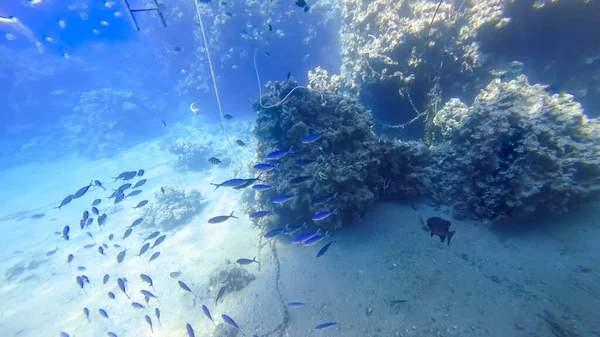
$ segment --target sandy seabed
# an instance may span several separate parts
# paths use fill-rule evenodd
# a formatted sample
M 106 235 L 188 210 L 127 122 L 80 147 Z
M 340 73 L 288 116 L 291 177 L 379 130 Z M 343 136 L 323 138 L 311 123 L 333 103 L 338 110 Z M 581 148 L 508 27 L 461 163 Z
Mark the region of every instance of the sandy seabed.
M 222 188 L 215 191 L 210 183 L 232 178 L 229 170 L 216 167 L 202 173 L 184 173 L 176 169 L 176 157 L 160 148 L 158 141 L 141 144 L 110 160 L 96 161 L 73 159 L 51 163 L 36 163 L 0 172 L 0 326 L 1 336 L 39 337 L 58 336 L 62 330 L 76 337 L 106 336 L 110 330 L 120 337 L 151 336 L 186 337 L 186 323 L 193 325 L 196 336 L 234 336 L 242 333 L 223 324 L 222 313 L 231 316 L 247 336 L 355 336 L 368 337 L 411 336 L 600 336 L 600 215 L 597 204 L 585 205 L 568 215 L 529 223 L 452 221 L 456 233 L 449 247 L 423 230 L 421 220 L 433 215 L 449 217 L 429 207 L 395 203 L 379 203 L 362 219 L 311 248 L 292 244 L 289 235 L 264 240 L 265 229 L 255 227 L 241 211 L 240 191 Z M 131 208 L 143 199 L 153 200 L 162 185 L 203 193 L 202 210 L 186 225 L 164 233 L 168 238 L 156 249 L 162 255 L 148 263 L 150 252 L 141 257 L 136 256 L 144 238 L 157 229 L 144 226 L 135 227 L 131 236 L 123 241 L 122 233 L 143 212 Z M 230 270 L 239 257 L 254 258 L 262 263 L 242 266 L 256 278 L 241 290 L 226 294 L 215 306 L 217 290 L 209 280 L 221 270 Z M 144 192 L 114 208 L 106 198 L 121 182 L 111 183 L 109 177 L 140 168 L 146 169 Z M 94 239 L 79 229 L 79 218 L 95 198 L 103 198 L 100 208 L 109 215 L 106 227 L 101 232 L 95 224 L 88 228 Z M 96 188 L 59 210 L 51 208 L 92 179 L 105 180 L 109 193 Z M 141 289 L 151 290 L 159 299 L 151 299 L 146 310 L 132 307 L 132 300 L 146 305 Z M 207 224 L 208 218 L 233 212 L 240 217 L 220 224 Z M 128 249 L 125 261 L 117 264 L 114 242 Z M 76 285 L 75 277 L 84 273 L 92 283 L 83 291 Z M 107 257 L 98 253 L 97 246 L 85 250 L 83 245 L 108 243 Z M 127 279 L 129 299 L 116 287 L 118 277 Z M 55 234 L 68 224 L 71 228 L 71 239 L 67 242 Z M 335 239 L 326 255 L 316 258 L 319 247 Z M 139 278 L 140 272 L 153 277 L 154 291 Z M 203 315 L 201 304 L 210 308 L 215 324 Z M 328 321 L 338 324 L 315 332 L 314 326 Z M 184 281 L 198 297 L 181 289 L 176 281 Z M 91 323 L 82 315 L 84 306 L 90 309 Z M 307 304 L 293 309 L 285 304 L 295 301 Z M 44 212 L 46 216 L 37 220 L 30 219 L 31 214 Z M 153 311 L 157 306 L 161 312 L 160 326 Z M 109 314 L 109 320 L 97 313 L 101 307 Z M 152 317 L 153 333 L 143 317 Z M 108 284 L 102 284 L 103 274 L 111 275 Z M 75 255 L 71 265 L 66 263 L 67 254 Z M 56 247 L 60 248 L 52 257 L 45 254 Z M 109 290 L 116 295 L 116 300 L 108 299 Z M 110 232 L 116 235 L 112 243 L 107 239 Z M 181 270 L 177 279 L 169 274 Z

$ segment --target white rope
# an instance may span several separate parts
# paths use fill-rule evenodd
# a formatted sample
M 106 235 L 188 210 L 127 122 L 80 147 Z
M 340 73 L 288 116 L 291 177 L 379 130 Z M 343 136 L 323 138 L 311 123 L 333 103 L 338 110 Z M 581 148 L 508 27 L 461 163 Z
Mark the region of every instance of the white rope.
M 220 115 L 220 123 L 226 139 L 230 147 L 230 151 L 231 151 L 233 155 L 236 155 L 232 145 L 230 141 L 223 121 L 224 119 L 222 110 L 218 91 L 212 64 L 209 51 L 209 47 L 207 41 L 203 24 L 201 17 L 199 6 L 199 0 L 195 0 L 195 3 L 202 33 L 203 38 L 205 45 L 206 52 L 211 74 L 218 106 L 219 111 Z

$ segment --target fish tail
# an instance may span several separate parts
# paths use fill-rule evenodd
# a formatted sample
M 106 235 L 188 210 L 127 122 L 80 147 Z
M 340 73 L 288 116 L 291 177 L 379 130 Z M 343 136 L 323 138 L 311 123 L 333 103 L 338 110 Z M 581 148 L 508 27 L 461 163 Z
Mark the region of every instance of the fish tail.
M 217 189 L 221 186 L 219 184 L 211 183 L 209 184 L 216 186 L 214 191 L 216 191 L 216 189 Z
M 234 214 L 234 211 L 232 211 L 229 217 L 232 218 L 238 219 L 238 217 L 236 217 L 232 214 Z
M 448 234 L 448 239 L 447 246 L 449 246 L 452 236 L 455 234 L 455 231 L 450 231 Z
M 336 192 L 333 197 L 333 199 L 339 200 L 338 199 L 338 193 Z
M 338 215 L 336 214 L 338 214 L 338 210 L 336 209 L 335 208 L 332 214 Z

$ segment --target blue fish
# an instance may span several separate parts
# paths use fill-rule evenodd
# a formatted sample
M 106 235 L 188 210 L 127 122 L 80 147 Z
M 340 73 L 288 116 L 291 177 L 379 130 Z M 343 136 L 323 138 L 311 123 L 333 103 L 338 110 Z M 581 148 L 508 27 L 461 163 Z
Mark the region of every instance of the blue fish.
M 325 237 L 329 236 L 327 231 L 325 234 L 321 235 L 316 235 L 307 240 L 303 241 L 303 245 L 306 246 L 311 246 L 319 242 L 325 238 Z
M 290 153 L 295 153 L 293 152 L 293 148 L 291 145 L 290 148 L 287 150 L 281 150 L 272 152 L 266 155 L 265 159 L 270 160 L 278 160 L 282 158 L 286 155 Z
M 143 309 L 146 307 L 144 306 L 140 303 L 136 302 L 132 302 L 132 306 L 135 308 Z
M 225 314 L 222 314 L 222 318 L 229 324 L 234 327 L 241 330 L 239 327 L 232 318 Z
M 230 179 L 228 180 L 223 182 L 219 184 L 212 183 L 210 184 L 216 186 L 215 189 L 215 190 L 219 188 L 220 187 L 235 187 L 243 184 L 247 182 L 246 181 L 245 179 Z
M 206 305 L 202 305 L 202 309 L 206 317 L 210 319 L 213 323 L 213 324 L 217 325 L 216 324 L 213 319 L 208 308 L 207 309 Z
M 299 176 L 301 177 L 297 177 L 290 180 L 289 183 L 291 185 L 297 185 L 307 181 L 311 179 L 311 177 L 307 176 Z
M 263 191 L 270 190 L 271 188 L 271 186 L 260 184 L 256 184 L 258 185 L 253 185 L 252 188 L 258 191 Z
M 323 137 L 324 134 L 320 133 L 316 133 L 318 134 L 312 134 L 307 136 L 302 139 L 302 143 L 305 144 L 309 144 L 314 142 L 318 140 Z
M 258 212 L 254 212 L 249 215 L 250 218 L 260 218 L 269 215 L 273 213 L 272 211 L 256 211 Z
M 268 172 L 274 170 L 279 170 L 278 164 L 274 165 L 264 163 L 260 163 L 253 166 L 254 169 L 259 171 Z
M 327 218 L 332 215 L 337 214 L 337 209 L 336 209 L 332 211 L 325 211 L 316 213 L 312 218 L 313 221 L 321 221 Z
M 109 332 L 106 334 L 110 337 L 119 337 L 113 332 Z
M 273 203 L 278 204 L 283 204 L 288 201 L 296 197 L 293 195 L 280 195 L 282 196 L 275 197 L 272 201 Z
M 333 199 L 338 199 L 338 193 L 330 193 L 332 194 L 325 195 L 317 198 L 313 201 L 312 205 L 316 205 L 315 206 L 319 205 L 323 205 Z
M 325 323 L 317 325 L 317 326 L 313 329 L 318 330 L 330 327 L 337 324 L 338 323 L 331 322 L 327 322 L 329 323 Z
M 318 258 L 323 255 L 324 255 L 331 245 L 331 244 L 335 242 L 336 241 L 332 241 L 330 242 L 321 248 L 318 252 L 316 256 Z
M 301 160 L 296 160 L 295 165 L 300 166 L 305 166 L 310 164 L 314 162 L 314 160 L 310 160 L 300 159 Z
M 316 235 L 319 235 L 320 233 L 320 228 L 316 231 L 311 233 L 307 233 L 297 236 L 293 241 L 293 243 L 300 243 L 305 241 L 311 238 Z
M 256 260 L 256 257 L 252 258 L 254 259 L 243 258 L 239 258 L 236 262 L 241 265 L 247 265 L 252 263 L 256 263 L 260 265 L 260 262 Z
M 224 222 L 231 218 L 239 219 L 233 215 L 234 213 L 234 211 L 233 210 L 229 216 L 225 215 L 219 216 L 214 217 L 208 220 L 208 223 L 215 224 Z
M 298 307 L 303 306 L 306 304 L 302 302 L 291 302 L 287 304 L 290 307 Z
M 99 309 L 99 313 L 104 317 L 108 319 L 109 317 L 105 310 L 103 309 Z
M 287 225 L 282 233 L 282 234 L 286 234 L 291 235 L 304 228 L 306 228 L 306 222 L 305 222 L 301 225 L 291 226 Z
M 192 327 L 188 322 L 186 325 L 186 329 L 189 337 L 195 337 L 195 333 Z
M 286 228 L 279 228 L 272 230 L 268 232 L 264 235 L 264 238 L 270 238 L 278 235 L 282 233 L 285 229 Z

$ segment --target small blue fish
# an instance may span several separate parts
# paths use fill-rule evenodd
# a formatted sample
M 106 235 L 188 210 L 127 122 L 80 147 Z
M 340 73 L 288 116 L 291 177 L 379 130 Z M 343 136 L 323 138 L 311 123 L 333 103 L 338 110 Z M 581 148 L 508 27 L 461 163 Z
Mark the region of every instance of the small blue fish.
M 140 201 L 135 207 L 132 208 L 136 209 L 140 208 L 144 206 L 148 203 L 148 200 L 144 200 Z
M 110 277 L 109 274 L 105 274 L 103 277 L 103 284 L 105 284 L 109 281 Z
M 330 327 L 337 324 L 338 323 L 331 322 L 327 322 L 329 323 L 325 323 L 317 325 L 317 326 L 313 329 L 318 330 Z
M 90 317 L 90 313 L 88 308 L 86 307 L 84 307 L 83 310 L 83 312 L 89 323 L 91 323 Z
M 254 212 L 249 215 L 250 218 L 260 218 L 269 215 L 273 213 L 272 211 L 256 211 L 258 212 Z
M 151 333 L 153 333 L 153 327 L 151 318 L 147 315 L 145 315 L 145 319 L 151 329 Z
M 307 227 L 307 225 L 305 221 L 302 225 L 291 226 L 287 225 L 282 233 L 282 234 L 286 234 L 291 235 L 297 232 L 302 229 Z
M 126 195 L 126 199 L 128 197 L 132 197 L 140 194 L 141 192 L 142 194 L 142 190 L 135 190 Z
M 202 309 L 206 317 L 210 319 L 213 323 L 213 324 L 217 325 L 216 324 L 213 319 L 208 308 L 207 309 L 206 305 L 202 305 Z
M 150 276 L 145 274 L 140 274 L 140 278 L 145 282 L 148 283 L 154 290 L 153 283 L 153 282 Z
M 256 260 L 256 257 L 252 258 L 254 259 L 241 258 L 235 261 L 239 264 L 242 265 L 247 265 L 252 263 L 256 263 L 260 265 L 260 262 Z
M 287 150 L 281 150 L 272 152 L 266 155 L 265 159 L 270 160 L 278 160 L 282 158 L 286 155 L 290 153 L 295 153 L 293 152 L 293 148 L 291 145 L 290 148 Z
M 311 177 L 307 176 L 299 176 L 301 177 L 296 177 L 290 180 L 289 183 L 291 185 L 297 185 L 307 181 L 311 179 Z
M 275 197 L 272 201 L 273 203 L 278 204 L 283 204 L 288 201 L 289 201 L 296 197 L 293 195 L 280 195 L 282 196 Z
M 105 310 L 100 308 L 99 311 L 100 314 L 104 317 L 108 319 L 109 317 L 106 311 Z
M 35 214 L 30 217 L 32 219 L 39 219 L 45 216 L 45 214 L 43 213 L 39 214 Z
M 105 189 L 104 187 L 100 181 L 96 180 L 94 180 L 94 185 L 100 187 L 104 190 L 106 191 L 106 187 Z
M 285 229 L 286 228 L 276 228 L 278 229 L 274 229 L 268 232 L 264 235 L 264 238 L 270 238 L 278 235 L 282 233 Z
M 314 160 L 310 160 L 300 159 L 301 160 L 296 160 L 295 165 L 300 166 L 305 166 L 310 164 L 314 162 Z
M 318 258 L 323 255 L 324 255 L 331 245 L 331 244 L 335 242 L 336 241 L 332 241 L 330 242 L 321 248 L 318 252 L 316 256 Z
M 77 269 L 79 271 L 85 271 L 86 269 L 86 267 L 82 266 L 78 266 Z
M 312 218 L 313 221 L 321 221 L 329 217 L 329 216 L 337 214 L 337 209 L 336 209 L 332 211 L 325 211 L 316 213 Z
M 233 210 L 229 216 L 225 215 L 219 216 L 214 217 L 208 220 L 208 223 L 215 224 L 224 222 L 231 218 L 239 219 L 233 215 L 234 213 L 234 211 Z
M 145 296 L 147 296 L 153 298 L 158 298 L 157 296 L 148 291 L 144 290 L 140 290 L 141 293 Z
M 192 327 L 188 322 L 186 325 L 186 329 L 189 337 L 195 337 L 195 333 Z
M 271 186 L 260 184 L 256 184 L 258 185 L 253 185 L 252 188 L 258 191 L 266 191 L 271 189 Z
M 322 138 L 324 134 L 320 133 L 316 133 L 318 134 L 312 134 L 307 136 L 302 139 L 302 143 L 305 144 L 309 144 L 314 142 Z
M 132 306 L 135 308 L 143 309 L 146 307 L 144 306 L 140 303 L 136 302 L 132 302 Z
M 216 186 L 215 188 L 215 192 L 219 187 L 235 187 L 243 184 L 247 182 L 246 181 L 245 179 L 230 179 L 228 180 L 223 182 L 219 184 L 212 183 L 210 184 Z
M 117 280 L 119 289 L 126 295 L 128 299 L 130 299 L 129 295 L 126 293 L 125 280 L 122 278 L 118 278 Z
M 325 234 L 321 235 L 316 235 L 304 241 L 303 240 L 303 245 L 306 246 L 311 246 L 316 244 L 321 241 L 325 238 L 329 236 L 327 231 Z
M 305 241 L 311 238 L 316 235 L 319 235 L 320 233 L 320 228 L 316 231 L 311 233 L 307 233 L 297 236 L 293 241 L 293 243 L 300 243 Z
M 109 298 L 114 300 L 116 297 L 114 294 L 115 293 L 109 292 L 108 293 Z
M 107 335 L 110 337 L 118 337 L 116 333 L 112 332 L 108 332 Z
M 291 302 L 287 304 L 290 307 L 298 307 L 303 306 L 306 304 L 302 302 Z
M 264 163 L 260 163 L 255 165 L 254 164 L 253 168 L 258 171 L 267 172 L 274 170 L 279 170 L 279 166 L 278 164 L 274 165 Z
M 155 314 L 159 323 L 159 325 L 161 325 L 160 316 L 160 312 L 159 308 L 155 308 Z
M 61 210 L 59 209 L 62 209 L 60 208 L 66 205 L 72 201 L 74 197 L 73 195 L 68 195 L 68 196 L 64 198 L 61 202 L 59 206 L 53 208 Z
M 92 206 L 96 206 L 100 204 L 101 203 L 101 199 L 96 199 L 92 202 Z
M 236 328 L 242 330 L 239 327 L 232 318 L 225 314 L 222 314 L 222 318 L 225 319 L 223 320 L 232 326 Z
M 316 206 L 319 205 L 323 205 L 333 199 L 338 199 L 338 193 L 332 193 L 316 198 L 311 204 Z

